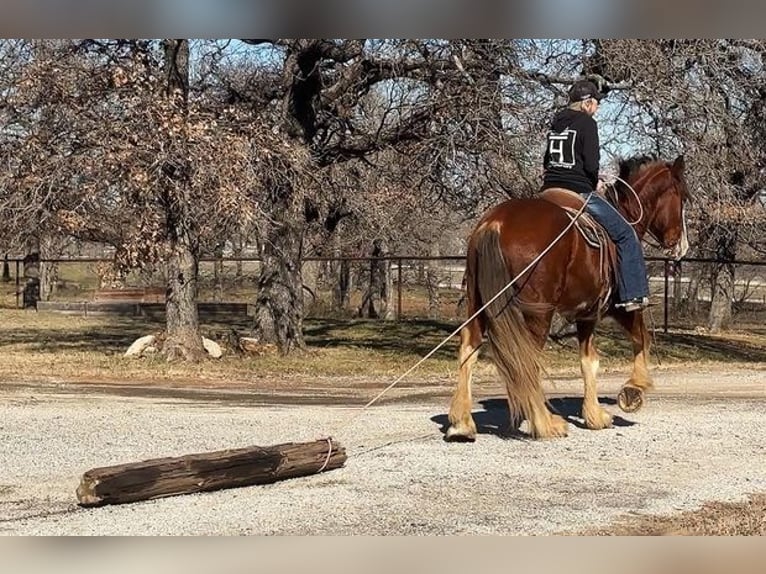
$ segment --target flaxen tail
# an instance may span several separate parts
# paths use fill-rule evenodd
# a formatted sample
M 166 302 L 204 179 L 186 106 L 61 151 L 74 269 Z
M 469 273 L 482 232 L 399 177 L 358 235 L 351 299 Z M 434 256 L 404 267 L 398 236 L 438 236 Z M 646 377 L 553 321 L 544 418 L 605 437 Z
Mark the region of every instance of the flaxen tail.
M 549 435 L 548 428 L 550 417 L 547 412 L 540 412 L 541 407 L 545 410 L 545 398 L 540 383 L 540 375 L 542 371 L 541 356 L 542 351 L 528 329 L 522 312 L 515 298 L 516 288 L 511 286 L 483 312 L 487 329 L 487 337 L 494 363 L 507 390 L 512 424 L 518 425 L 524 419 L 529 420 L 532 435 Z M 474 289 L 480 297 L 475 300 L 483 303 L 490 300 L 513 279 L 501 250 L 499 232 L 490 225 L 474 235 L 474 267 L 472 277 L 475 282 Z

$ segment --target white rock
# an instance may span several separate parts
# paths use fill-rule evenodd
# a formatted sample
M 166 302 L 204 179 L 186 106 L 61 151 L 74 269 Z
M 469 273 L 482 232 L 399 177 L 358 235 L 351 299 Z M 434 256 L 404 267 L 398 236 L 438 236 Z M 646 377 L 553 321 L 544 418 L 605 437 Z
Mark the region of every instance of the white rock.
M 153 335 L 149 335 L 138 338 L 134 341 L 127 350 L 125 354 L 126 357 L 133 356 L 141 356 L 145 349 L 150 346 L 155 342 L 156 337 Z
M 207 338 L 203 337 L 202 343 L 204 348 L 211 357 L 216 359 L 222 357 L 223 353 L 221 348 L 219 344 L 214 341 Z

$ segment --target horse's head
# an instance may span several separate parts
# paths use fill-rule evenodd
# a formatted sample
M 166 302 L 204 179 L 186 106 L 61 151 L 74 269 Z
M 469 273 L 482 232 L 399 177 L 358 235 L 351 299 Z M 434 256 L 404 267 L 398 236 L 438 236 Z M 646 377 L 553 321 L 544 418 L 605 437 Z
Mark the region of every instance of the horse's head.
M 633 188 L 641 205 L 637 204 L 636 197 L 623 185 L 617 201 L 621 209 L 632 222 L 637 220 L 635 228 L 640 238 L 647 233 L 655 239 L 667 255 L 679 259 L 685 255 L 689 247 L 685 217 L 685 207 L 689 194 L 684 176 L 685 164 L 683 156 L 679 156 L 673 163 L 648 159 L 628 160 L 620 165 L 620 177 Z

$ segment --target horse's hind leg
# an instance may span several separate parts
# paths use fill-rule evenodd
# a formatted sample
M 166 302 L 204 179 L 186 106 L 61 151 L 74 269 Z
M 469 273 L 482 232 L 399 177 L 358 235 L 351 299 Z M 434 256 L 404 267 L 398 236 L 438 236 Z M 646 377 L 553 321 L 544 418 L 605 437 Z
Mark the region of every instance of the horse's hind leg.
M 521 409 L 525 411 L 529 426 L 529 434 L 536 438 L 550 438 L 567 437 L 569 424 L 560 414 L 550 412 L 546 404 L 545 397 L 542 392 L 538 395 L 532 394 L 528 396 Z M 528 313 L 524 318 L 532 338 L 539 351 L 543 351 L 553 317 L 553 310 L 547 310 L 543 312 Z M 538 369 L 535 386 L 540 388 L 540 378 L 542 374 Z M 509 404 L 512 414 L 515 410 L 510 398 L 512 396 L 511 389 L 509 389 Z M 516 422 L 512 420 L 512 425 Z
M 459 365 L 458 382 L 451 404 L 449 415 L 450 426 L 447 431 L 445 439 L 450 440 L 457 440 L 474 441 L 476 434 L 476 426 L 471 413 L 472 404 L 471 383 L 473 367 L 478 358 L 478 349 L 482 341 L 482 325 L 478 316 L 460 330 L 460 346 L 458 354 Z
M 589 429 L 598 430 L 610 427 L 612 423 L 612 416 L 599 405 L 596 383 L 596 376 L 599 365 L 599 357 L 594 342 L 595 321 L 577 321 L 577 333 L 579 345 L 581 370 L 584 381 L 584 393 L 582 413 L 586 425 Z
M 639 410 L 643 405 L 645 392 L 654 387 L 648 371 L 648 358 L 650 343 L 649 335 L 644 322 L 642 311 L 629 312 L 617 311 L 613 316 L 627 331 L 631 339 L 633 351 L 633 369 L 630 378 L 623 386 L 618 395 L 618 403 L 621 409 L 626 412 L 633 412 Z

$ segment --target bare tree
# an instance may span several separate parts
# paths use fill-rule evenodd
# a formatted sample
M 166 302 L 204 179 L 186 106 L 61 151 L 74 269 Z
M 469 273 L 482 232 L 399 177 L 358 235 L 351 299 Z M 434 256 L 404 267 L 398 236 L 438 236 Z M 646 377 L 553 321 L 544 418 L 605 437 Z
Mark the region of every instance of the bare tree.
M 742 246 L 759 244 L 763 235 L 763 206 L 757 199 L 764 186 L 763 157 L 763 83 L 766 78 L 763 58 L 766 48 L 764 41 L 726 40 L 663 40 L 649 41 L 627 40 L 595 41 L 593 54 L 585 69 L 608 84 L 619 85 L 625 106 L 622 118 L 635 139 L 642 138 L 660 154 L 685 152 L 689 166 L 689 180 L 695 196 L 692 212 L 697 254 L 715 257 L 719 262 L 712 271 L 712 296 L 709 325 L 712 330 L 723 328 L 730 322 L 734 280 L 733 262 Z
M 259 242 L 264 262 L 259 280 L 255 329 L 262 338 L 275 341 L 284 352 L 303 346 L 300 324 L 302 310 L 300 260 L 311 237 L 314 245 L 323 244 L 345 219 L 366 220 L 374 204 L 385 204 L 387 212 L 402 210 L 415 202 L 449 202 L 456 209 L 474 209 L 490 198 L 527 192 L 532 187 L 516 183 L 530 178 L 527 170 L 531 164 L 507 152 L 524 148 L 527 137 L 509 140 L 508 117 L 526 105 L 516 88 L 531 79 L 523 75 L 513 87 L 507 77 L 519 69 L 516 43 L 507 41 L 464 41 L 262 40 L 246 40 L 257 47 L 270 46 L 267 69 L 230 83 L 232 101 L 251 101 L 274 131 L 282 135 L 289 149 L 305 149 L 309 184 L 298 188 L 283 180 L 266 181 L 261 203 L 265 224 L 260 225 Z M 392 237 L 375 234 L 367 238 L 388 242 Z
M 376 241 L 394 252 L 404 248 L 424 254 L 435 252 L 434 244 L 456 245 L 481 210 L 505 197 L 530 195 L 539 189 L 543 138 L 552 110 L 564 101 L 568 85 L 585 74 L 609 92 L 603 143 L 609 153 L 652 152 L 665 156 L 686 152 L 694 201 L 690 211 L 698 255 L 714 255 L 723 263 L 713 271 L 712 328 L 725 327 L 733 294 L 733 259 L 743 252 L 764 253 L 764 116 L 764 42 L 744 40 L 393 40 L 256 39 L 243 42 L 170 40 L 0 41 L 0 154 L 5 168 L 0 175 L 0 245 L 18 250 L 34 235 L 44 242 L 63 234 L 112 245 L 123 269 L 164 265 L 168 279 L 166 356 L 196 360 L 203 354 L 196 310 L 198 259 L 228 242 L 241 251 L 252 236 L 261 257 L 254 331 L 286 353 L 303 347 L 303 258 L 308 254 L 368 254 Z M 338 303 L 347 302 L 350 269 L 339 269 Z
M 198 260 L 202 251 L 233 226 L 252 219 L 253 204 L 250 200 L 254 183 L 249 118 L 241 117 L 207 91 L 191 91 L 189 83 L 187 40 L 125 41 L 38 42 L 20 62 L 14 89 L 5 97 L 17 120 L 3 154 L 9 167 L 0 186 L 6 194 L 3 211 L 14 214 L 20 230 L 29 225 L 43 232 L 67 233 L 84 240 L 106 243 L 115 247 L 117 263 L 126 268 L 145 267 L 166 262 L 168 275 L 166 357 L 196 360 L 204 356 L 196 309 Z

